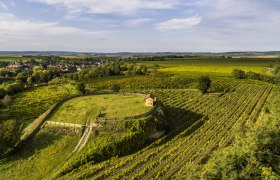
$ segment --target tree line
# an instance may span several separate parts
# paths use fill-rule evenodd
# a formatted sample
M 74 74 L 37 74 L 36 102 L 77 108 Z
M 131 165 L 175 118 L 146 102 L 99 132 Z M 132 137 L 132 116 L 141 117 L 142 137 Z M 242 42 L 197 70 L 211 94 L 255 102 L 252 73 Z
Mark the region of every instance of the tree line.
M 248 79 L 262 81 L 274 84 L 280 84 L 280 76 L 271 76 L 259 73 L 253 72 L 252 71 L 246 72 L 242 70 L 238 69 L 236 69 L 232 71 L 232 76 L 237 79 Z

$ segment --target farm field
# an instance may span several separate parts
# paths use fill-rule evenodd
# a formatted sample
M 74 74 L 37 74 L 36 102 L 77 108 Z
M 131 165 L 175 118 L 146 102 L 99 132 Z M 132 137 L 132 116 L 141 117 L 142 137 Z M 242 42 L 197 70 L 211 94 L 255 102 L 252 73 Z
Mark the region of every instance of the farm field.
M 269 58 L 263 59 L 255 58 L 249 59 L 251 58 L 243 58 L 239 59 L 233 58 L 234 59 L 216 58 L 197 58 L 193 59 L 191 58 L 189 59 L 171 59 L 163 61 L 153 61 L 147 62 L 143 61 L 144 64 L 152 66 L 154 64 L 158 64 L 160 67 L 159 71 L 163 73 L 173 74 L 188 75 L 190 74 L 195 75 L 207 74 L 219 76 L 229 76 L 234 69 L 241 69 L 244 71 L 250 71 L 260 73 L 265 73 L 271 63 L 279 61 L 279 58 Z

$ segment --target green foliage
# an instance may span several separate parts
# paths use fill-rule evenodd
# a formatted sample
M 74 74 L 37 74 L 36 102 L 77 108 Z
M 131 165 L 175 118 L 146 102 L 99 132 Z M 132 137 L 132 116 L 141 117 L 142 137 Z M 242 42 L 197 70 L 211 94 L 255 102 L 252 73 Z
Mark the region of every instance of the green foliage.
M 76 85 L 76 89 L 83 94 L 85 94 L 86 93 L 85 84 L 80 82 L 81 83 L 77 83 Z
M 203 93 L 206 93 L 208 89 L 209 89 L 211 85 L 211 81 L 209 77 L 210 76 L 201 76 L 198 80 L 198 88 L 197 86 L 198 90 L 199 90 Z
M 113 84 L 111 88 L 112 91 L 116 93 L 120 91 L 120 86 L 117 84 Z
M 85 69 L 79 72 L 75 73 L 73 73 L 65 74 L 64 77 L 69 78 L 73 80 L 78 80 L 82 81 L 89 80 L 95 78 L 106 77 L 110 76 L 125 75 L 131 76 L 132 75 L 144 75 L 148 73 L 148 70 L 146 66 L 141 64 L 129 64 L 121 62 L 117 62 L 119 63 L 106 63 L 102 65 Z
M 92 89 L 111 89 L 112 85 L 114 84 L 118 84 L 121 88 L 124 91 L 133 92 L 138 90 L 149 89 L 173 89 L 180 88 L 178 89 L 189 88 L 195 88 L 196 84 L 196 79 L 184 76 L 149 76 L 145 75 L 147 76 L 141 76 L 119 77 L 113 77 L 101 79 L 98 79 L 93 82 L 89 82 L 86 84 L 87 88 Z
M 235 69 L 232 71 L 232 76 L 236 79 L 245 79 L 246 77 L 245 72 L 243 70 Z
M 5 88 L 5 89 L 7 93 L 7 94 L 12 95 L 20 92 L 23 91 L 23 87 L 24 88 L 22 83 L 11 83 L 13 84 L 8 84 Z
M 237 69 L 232 72 L 233 77 L 235 77 L 237 79 L 250 79 L 255 80 L 262 81 L 274 84 L 280 84 L 280 78 L 277 76 L 271 76 L 264 74 L 254 72 L 250 71 L 249 72 L 245 72 L 241 70 L 240 70 Z
M 17 136 L 16 127 L 16 122 L 17 121 L 9 119 L 11 120 L 7 120 L 0 122 L 0 155 L 5 153 L 6 152 L 13 146 L 17 139 L 16 140 Z

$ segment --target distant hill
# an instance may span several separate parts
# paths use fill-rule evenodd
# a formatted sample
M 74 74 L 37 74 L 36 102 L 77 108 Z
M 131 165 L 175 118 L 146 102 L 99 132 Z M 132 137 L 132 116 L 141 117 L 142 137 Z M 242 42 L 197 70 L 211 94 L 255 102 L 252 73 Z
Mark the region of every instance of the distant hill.
M 256 51 L 232 52 L 220 52 L 216 53 L 210 52 L 120 52 L 112 53 L 92 52 L 87 52 L 57 51 L 0 51 L 0 55 L 35 55 L 33 56 L 42 55 L 93 55 L 114 56 L 170 56 L 174 55 L 181 56 L 280 56 L 280 51 L 274 51 L 260 52 Z

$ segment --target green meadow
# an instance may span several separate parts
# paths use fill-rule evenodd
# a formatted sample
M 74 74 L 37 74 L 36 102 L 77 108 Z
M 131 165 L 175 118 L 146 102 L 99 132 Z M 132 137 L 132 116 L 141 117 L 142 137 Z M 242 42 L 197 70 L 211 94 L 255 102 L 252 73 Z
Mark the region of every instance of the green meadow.
M 146 107 L 145 104 L 144 96 L 131 95 L 111 94 L 104 95 L 97 95 L 81 97 L 76 98 L 68 101 L 63 104 L 49 120 L 55 121 L 62 122 L 83 124 L 90 120 L 94 120 L 99 115 L 100 111 L 104 117 L 110 118 L 127 117 L 139 115 L 145 113 L 151 109 L 151 107 Z
M 0 63 L 1 61 L 4 62 L 14 62 L 18 60 L 21 60 L 26 61 L 30 59 L 21 56 L 11 55 L 4 55 L 6 56 L 0 55 Z

